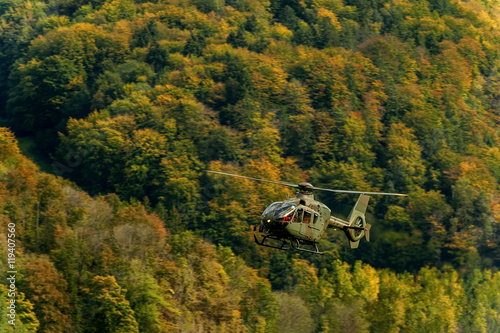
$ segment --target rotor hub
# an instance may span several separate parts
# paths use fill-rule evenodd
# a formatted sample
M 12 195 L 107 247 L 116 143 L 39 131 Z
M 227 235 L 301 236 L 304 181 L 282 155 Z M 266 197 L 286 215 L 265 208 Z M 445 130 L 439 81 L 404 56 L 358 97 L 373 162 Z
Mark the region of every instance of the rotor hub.
M 311 193 L 314 188 L 313 185 L 307 182 L 302 182 L 298 184 L 299 190 L 301 192 L 307 193 Z

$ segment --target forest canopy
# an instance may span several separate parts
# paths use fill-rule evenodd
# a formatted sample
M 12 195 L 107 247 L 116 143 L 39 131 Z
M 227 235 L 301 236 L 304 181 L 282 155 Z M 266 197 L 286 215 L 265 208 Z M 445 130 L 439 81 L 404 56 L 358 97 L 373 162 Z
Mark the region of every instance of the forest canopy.
M 420 0 L 416 1 L 316 0 L 149 0 L 34 1 L 10 0 L 0 3 L 0 151 L 1 266 L 7 267 L 6 225 L 15 223 L 19 264 L 17 332 L 291 332 L 418 332 L 492 332 L 500 329 L 500 227 L 500 139 L 498 131 L 500 120 L 500 9 L 495 1 Z M 367 215 L 372 225 L 372 241 L 351 252 L 343 236 L 331 231 L 319 244 L 326 254 L 322 257 L 257 248 L 249 231 L 267 205 L 294 193 L 276 185 L 206 175 L 208 169 L 291 183 L 306 181 L 325 188 L 406 193 L 408 198 L 372 197 Z M 316 195 L 339 216 L 347 215 L 356 198 L 349 195 Z M 0 328 L 12 331 L 3 307 Z M 7 302 L 7 281 L 1 281 L 0 296 Z

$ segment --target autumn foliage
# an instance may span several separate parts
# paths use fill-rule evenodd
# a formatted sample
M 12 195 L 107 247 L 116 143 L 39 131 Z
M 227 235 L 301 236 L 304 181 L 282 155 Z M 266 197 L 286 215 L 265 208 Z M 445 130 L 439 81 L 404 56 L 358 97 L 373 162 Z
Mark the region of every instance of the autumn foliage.
M 499 75 L 500 16 L 494 1 L 314 0 L 216 0 L 114 1 L 110 0 L 28 1 L 8 0 L 0 4 L 0 126 L 0 236 L 11 221 L 16 224 L 19 258 L 19 332 L 422 332 L 488 332 L 499 330 L 500 200 Z M 294 194 L 291 190 L 270 184 L 206 175 L 208 169 L 291 183 L 307 180 L 317 186 L 341 189 L 408 193 L 408 198 L 372 197 L 368 212 L 372 227 L 372 242 L 350 252 L 341 234 L 329 232 L 319 245 L 327 253 L 322 257 L 263 249 L 254 245 L 250 230 L 267 204 Z M 337 216 L 347 215 L 356 198 L 346 195 L 317 195 Z M 1 330 L 10 330 L 2 309 Z M 1 301 L 6 299 L 6 289 L 0 285 Z M 7 255 L 1 255 L 0 264 L 5 268 Z

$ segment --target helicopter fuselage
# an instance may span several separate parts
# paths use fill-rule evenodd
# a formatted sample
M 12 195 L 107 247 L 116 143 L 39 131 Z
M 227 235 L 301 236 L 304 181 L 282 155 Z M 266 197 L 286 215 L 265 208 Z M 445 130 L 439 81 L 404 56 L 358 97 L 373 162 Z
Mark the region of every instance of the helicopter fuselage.
M 369 228 L 364 219 L 364 213 L 369 196 L 361 195 L 355 207 L 348 218 L 349 222 L 333 216 L 331 216 L 331 211 L 327 206 L 320 202 L 315 200 L 312 194 L 307 192 L 298 192 L 294 198 L 290 198 L 283 201 L 273 203 L 266 208 L 261 217 L 261 222 L 259 230 L 262 234 L 263 240 L 259 242 L 255 236 L 256 243 L 260 245 L 283 249 L 288 240 L 295 249 L 309 252 L 320 253 L 317 247 L 317 244 L 328 227 L 340 229 L 344 231 L 349 240 L 352 247 L 357 247 L 359 240 Z M 266 239 L 274 239 L 282 242 L 281 247 L 266 244 Z M 303 248 L 301 245 L 310 245 L 314 247 L 314 251 Z M 356 213 L 356 207 L 359 207 Z
M 273 203 L 266 208 L 261 217 L 261 231 L 266 232 L 275 236 L 286 239 L 295 238 L 306 240 L 312 242 L 318 242 L 328 226 L 331 212 L 329 208 L 321 202 L 314 200 L 313 194 L 303 193 L 298 193 L 295 197 L 282 201 Z

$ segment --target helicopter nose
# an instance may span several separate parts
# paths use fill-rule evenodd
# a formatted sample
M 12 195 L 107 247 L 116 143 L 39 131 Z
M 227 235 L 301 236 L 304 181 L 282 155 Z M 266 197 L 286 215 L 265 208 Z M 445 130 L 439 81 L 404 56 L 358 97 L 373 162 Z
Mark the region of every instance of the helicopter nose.
M 266 216 L 262 216 L 262 218 L 261 218 L 263 222 L 268 224 L 271 223 L 275 222 L 275 221 L 274 217 L 267 215 Z
M 271 212 L 264 212 L 261 217 L 262 220 L 266 222 L 270 222 L 274 220 L 274 211 L 269 211 Z

